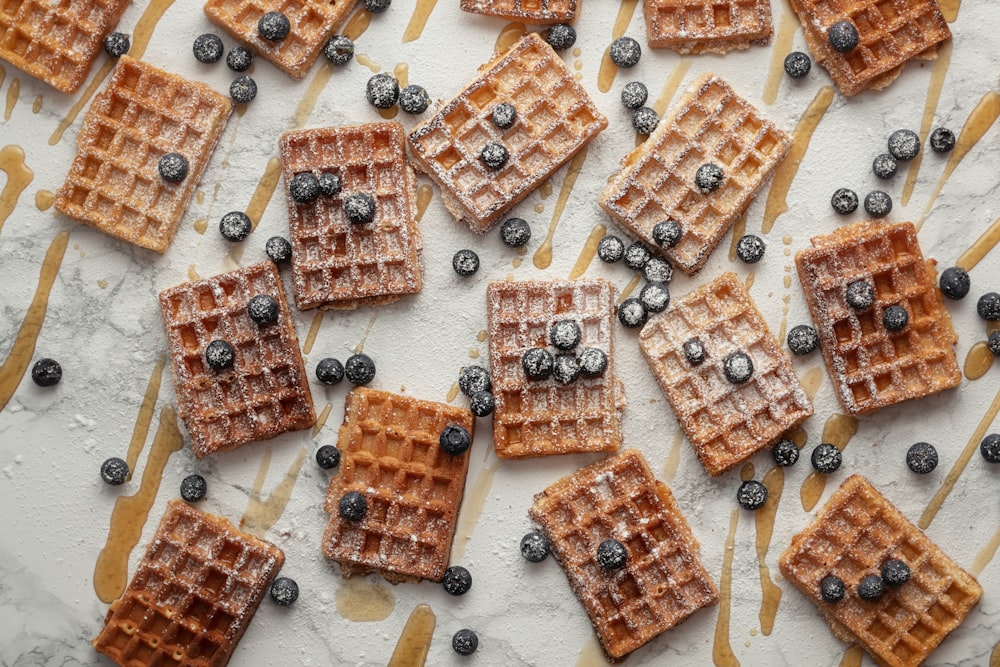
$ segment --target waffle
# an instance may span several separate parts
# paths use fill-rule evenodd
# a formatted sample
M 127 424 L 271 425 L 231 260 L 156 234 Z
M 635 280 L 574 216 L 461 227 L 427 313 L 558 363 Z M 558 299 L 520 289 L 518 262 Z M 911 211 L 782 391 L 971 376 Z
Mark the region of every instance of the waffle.
M 354 388 L 347 396 L 345 418 L 339 432 L 337 445 L 341 452 L 340 474 L 330 480 L 324 509 L 331 515 L 322 540 L 323 555 L 340 564 L 343 577 L 376 573 L 393 583 L 423 579 L 440 582 L 448 566 L 451 547 L 464 490 L 469 460 L 469 450 L 457 457 L 444 452 L 439 443 L 440 433 L 447 425 L 461 425 L 473 436 L 475 421 L 469 410 L 365 388 Z M 340 518 L 338 507 L 341 496 L 350 491 L 362 492 L 367 502 L 367 513 L 359 523 Z
M 296 304 L 300 309 L 321 308 L 346 309 L 366 304 L 382 304 L 397 300 L 401 295 L 419 292 L 422 286 L 420 266 L 421 237 L 417 225 L 415 176 L 405 157 L 404 130 L 398 122 L 381 122 L 360 125 L 286 132 L 279 141 L 289 214 L 290 235 L 292 244 L 293 288 Z M 302 172 L 311 172 L 318 178 L 324 171 L 339 175 L 342 188 L 337 196 L 321 196 L 311 203 L 297 203 L 287 190 L 293 177 Z M 370 194 L 376 200 L 376 214 L 372 223 L 352 225 L 343 214 L 343 198 L 354 191 Z
M 677 267 L 689 275 L 698 272 L 721 239 L 746 209 L 767 178 L 789 150 L 791 142 L 787 134 L 777 128 L 719 77 L 707 72 L 696 80 L 676 107 L 673 116 L 662 120 L 653 134 L 622 161 L 623 170 L 609 183 L 598 202 L 612 217 L 650 245 L 656 246 L 651 230 L 657 223 L 671 218 L 681 223 L 683 234 L 676 246 L 661 250 Z M 699 167 L 709 161 L 721 166 L 726 176 L 722 186 L 708 195 L 702 194 L 694 183 L 694 176 Z
M 283 564 L 284 554 L 279 548 L 236 529 L 226 519 L 201 512 L 178 500 L 169 503 L 159 526 L 133 578 L 121 598 L 112 603 L 105 619 L 105 626 L 93 643 L 94 648 L 124 667 L 161 665 L 220 667 L 226 665 L 272 580 Z
M 699 546 L 668 487 L 655 479 L 640 451 L 630 448 L 613 457 L 586 467 L 539 492 L 528 513 L 552 543 L 553 554 L 563 566 L 571 587 L 584 606 L 608 657 L 616 661 L 682 621 L 695 612 L 718 601 L 718 591 L 696 556 Z M 625 567 L 609 574 L 596 563 L 597 545 L 611 537 L 625 544 L 629 559 Z
M 500 220 L 504 213 L 521 201 L 607 126 L 607 121 L 561 59 L 537 34 L 530 33 L 480 68 L 479 76 L 434 115 L 411 132 L 409 136 L 412 157 L 418 170 L 427 173 L 441 188 L 443 202 L 456 219 L 469 225 L 475 232 L 485 233 Z M 501 143 L 509 150 L 509 158 L 502 170 L 488 170 L 479 159 L 481 149 L 489 142 Z M 499 130 L 491 120 L 493 106 L 503 102 L 513 104 L 517 112 L 516 124 L 506 130 Z
M 803 0 L 790 0 L 792 8 L 799 17 L 806 41 L 816 61 L 827 69 L 840 92 L 846 96 L 852 96 L 866 89 L 882 90 L 900 74 L 903 65 L 912 58 L 935 58 L 937 45 L 952 36 L 936 0 Z M 859 45 L 848 53 L 837 52 L 828 42 L 827 31 L 835 22 L 849 20 L 859 32 Z
M 639 345 L 700 460 L 710 475 L 717 476 L 778 440 L 783 433 L 812 415 L 812 404 L 793 369 L 787 355 L 778 345 L 743 284 L 734 273 L 726 273 L 682 298 L 667 311 L 649 320 L 640 332 Z M 754 369 L 750 380 L 742 384 L 729 383 L 724 372 L 724 359 L 737 350 L 750 355 Z M 692 365 L 685 357 L 683 344 L 692 339 L 700 340 L 705 350 L 705 360 L 699 365 Z
M 652 47 L 668 47 L 683 54 L 694 53 L 724 53 L 736 49 L 746 49 L 752 44 L 766 44 L 772 33 L 771 9 L 769 0 L 727 0 L 711 3 L 700 0 L 647 0 L 644 5 L 648 44 Z
M 796 265 L 810 311 L 819 332 L 824 359 L 841 404 L 850 414 L 864 414 L 898 402 L 935 393 L 959 385 L 961 376 L 954 349 L 957 337 L 936 285 L 935 261 L 923 259 L 913 224 L 907 222 L 890 224 L 870 221 L 843 227 L 829 235 L 811 239 L 813 246 L 796 254 Z M 864 279 L 875 287 L 875 303 L 866 310 L 859 312 L 846 303 L 846 289 L 851 282 Z M 884 307 L 902 304 L 909 314 L 910 323 L 902 332 L 888 332 L 881 322 Z
M 621 444 L 621 413 L 624 408 L 624 390 L 615 373 L 614 332 L 615 289 L 606 279 L 593 279 L 511 282 L 494 280 L 487 288 L 487 308 L 490 364 L 495 404 L 493 423 L 493 439 L 497 455 L 506 459 L 581 452 L 614 452 Z M 536 347 L 546 347 L 554 354 L 556 349 L 548 346 L 548 334 L 553 321 L 571 319 L 580 325 L 582 336 L 577 349 L 595 347 L 605 352 L 609 363 L 603 375 L 593 378 L 580 377 L 566 386 L 553 379 L 529 380 L 522 369 L 521 360 L 525 350 Z
M 848 478 L 833 495 L 813 522 L 795 538 L 778 561 L 782 574 L 816 604 L 836 635 L 843 640 L 864 647 L 879 664 L 894 667 L 909 667 L 921 664 L 946 636 L 960 624 L 982 596 L 983 590 L 975 579 L 952 560 L 911 523 L 863 477 L 855 474 Z M 865 575 L 879 573 L 883 563 L 890 558 L 902 559 L 911 569 L 910 581 L 899 587 L 886 587 L 884 595 L 877 601 L 864 601 L 857 594 L 858 584 Z M 827 603 L 820 594 L 820 581 L 831 573 L 845 582 L 847 593 L 839 603 Z
M 56 194 L 55 206 L 60 212 L 119 239 L 162 253 L 166 251 L 212 154 L 232 109 L 231 101 L 205 86 L 124 56 L 119 60 L 107 88 L 97 96 L 88 111 L 77 139 L 78 149 L 65 182 Z M 188 176 L 178 183 L 167 182 L 160 176 L 158 166 L 161 157 L 170 152 L 181 153 L 189 162 Z
M 358 0 L 340 0 L 325 2 L 311 2 L 307 0 L 209 0 L 205 3 L 204 10 L 209 19 L 264 58 L 295 79 L 303 78 L 317 58 L 326 42 L 356 4 Z M 258 30 L 258 21 L 266 13 L 275 11 L 285 14 L 290 22 L 290 32 L 283 40 L 275 42 L 260 37 Z
M 86 79 L 94 61 L 102 50 L 104 37 L 115 28 L 130 0 L 9 0 L 0 4 L 0 58 L 65 93 L 75 93 Z
M 199 458 L 218 451 L 235 449 L 251 441 L 268 439 L 285 432 L 311 427 L 316 420 L 307 378 L 294 328 L 286 302 L 280 274 L 271 261 L 266 261 L 208 279 L 185 283 L 160 292 L 159 299 L 164 321 L 179 412 L 187 428 L 195 456 Z M 255 295 L 266 295 L 275 299 L 279 306 L 278 321 L 265 326 L 256 325 L 247 314 L 247 303 Z M 232 367 L 224 371 L 212 371 L 205 362 L 205 349 L 215 338 L 227 341 L 236 353 Z
M 460 7 L 463 11 L 502 18 L 534 24 L 544 24 L 564 22 L 570 22 L 575 18 L 577 6 L 577 0 L 461 0 Z

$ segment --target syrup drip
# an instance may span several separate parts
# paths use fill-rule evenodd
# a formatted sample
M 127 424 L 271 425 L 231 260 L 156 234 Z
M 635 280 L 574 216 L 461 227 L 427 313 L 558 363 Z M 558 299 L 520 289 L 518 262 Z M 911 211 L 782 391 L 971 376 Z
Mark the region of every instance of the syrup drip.
M 361 8 L 353 14 L 345 25 L 343 31 L 343 35 L 355 42 L 368 29 L 372 17 L 372 13 L 366 9 Z
M 540 269 L 547 269 L 552 263 L 552 246 L 554 233 L 564 211 L 567 202 L 582 168 L 587 156 L 587 147 L 585 146 L 571 159 L 567 172 L 560 189 L 553 212 L 546 238 L 533 255 L 533 264 Z
M 425 27 L 427 21 L 438 0 L 416 0 L 410 20 L 403 34 L 402 43 L 407 43 L 419 39 Z
M 294 112 L 292 124 L 292 128 L 301 128 L 308 120 L 317 103 L 319 96 L 326 87 L 334 72 L 335 66 L 327 60 L 316 70 Z
M 641 277 L 639 274 L 635 274 L 622 290 L 618 300 L 619 305 L 627 299 L 639 284 Z
M 264 173 L 259 181 L 251 198 L 245 210 L 246 215 L 250 218 L 253 230 L 258 225 L 273 195 L 281 175 L 281 162 L 279 158 L 273 157 L 268 160 Z
M 378 73 L 381 69 L 380 63 L 373 61 L 370 57 L 365 54 L 359 54 L 355 57 L 358 63 L 368 68 L 372 73 Z M 385 109 L 381 109 L 380 112 L 389 111 Z
M 12 115 L 14 109 L 19 99 L 20 85 L 20 80 L 16 76 L 11 82 L 7 92 L 5 109 L 4 114 L 4 121 L 9 121 Z
M 986 566 L 991 562 L 1000 546 L 1000 528 L 998 528 L 987 543 L 979 552 L 973 562 L 969 570 L 974 576 L 978 577 Z
M 747 275 L 745 279 L 745 288 L 749 291 L 753 285 L 755 281 L 755 273 L 751 271 Z
M 342 580 L 336 594 L 336 609 L 345 620 L 356 622 L 377 622 L 388 618 L 394 608 L 395 600 L 389 588 L 366 578 L 353 577 Z
M 197 220 L 193 223 L 193 227 L 196 232 L 201 235 L 204 235 L 207 230 L 208 220 L 203 218 Z
M 307 355 L 311 353 L 314 344 L 324 317 L 324 311 L 317 311 L 314 316 L 308 332 L 303 344 L 303 354 Z
M 975 343 L 969 351 L 965 360 L 964 367 L 964 373 L 967 379 L 974 381 L 979 379 L 985 375 L 990 369 L 993 363 L 995 357 L 989 349 L 986 342 L 980 341 Z
M 952 23 L 956 20 L 960 8 L 961 0 L 940 0 L 938 3 L 943 16 L 948 23 Z
M 456 531 L 456 539 L 453 547 L 451 561 L 456 562 L 460 561 L 473 534 L 492 486 L 494 475 L 499 465 L 499 459 L 490 465 L 483 468 L 470 488 L 466 491 L 459 515 L 459 520 Z
M 603 667 L 610 664 L 607 659 L 598 639 L 594 635 L 581 649 L 576 663 L 576 667 Z
M 488 334 L 486 330 L 481 330 L 477 333 L 476 337 L 477 341 L 481 342 L 485 342 L 488 336 Z
M 777 611 L 782 595 L 782 589 L 772 582 L 766 559 L 772 536 L 776 513 L 783 490 L 784 482 L 784 470 L 780 467 L 773 467 L 764 476 L 763 483 L 768 491 L 768 498 L 764 506 L 757 510 L 754 514 L 756 534 L 756 549 L 762 594 L 761 606 L 759 612 L 760 627 L 762 635 L 769 636 L 772 632 Z
M 729 253 L 729 261 L 734 263 L 737 259 L 737 255 L 736 251 L 739 239 L 746 234 L 747 215 L 745 211 L 737 220 L 734 224 L 733 228 Z
M 994 648 L 990 656 L 989 667 L 1000 667 L 1000 642 Z
M 189 264 L 187 274 L 190 281 L 194 281 L 202 279 L 198 273 L 197 274 L 196 268 L 194 264 Z
M 949 68 L 952 52 L 952 41 L 948 40 L 939 46 L 937 57 L 931 69 L 931 76 L 924 108 L 919 135 L 923 146 L 927 146 L 927 140 L 939 101 L 945 77 Z M 925 151 L 921 151 L 910 163 L 901 197 L 901 203 L 905 206 L 909 202 L 923 158 Z
M 638 0 L 621 0 L 612 30 L 612 41 L 623 36 L 634 14 Z M 610 60 L 610 46 L 603 53 L 598 75 L 598 89 L 603 93 L 608 92 L 615 78 L 619 68 Z
M 691 65 L 691 60 L 683 56 L 678 62 L 665 82 L 658 97 L 651 107 L 662 117 L 679 86 L 690 69 Z
M 801 383 L 804 390 L 811 400 L 815 399 L 819 387 L 823 378 L 823 373 L 820 367 L 811 367 L 804 372 L 801 379 Z
M 962 254 L 956 263 L 960 267 L 967 271 L 971 271 L 1000 241 L 1000 217 L 973 243 L 973 245 Z
M 130 481 L 135 470 L 139 455 L 147 438 L 160 388 L 165 361 L 165 357 L 161 356 L 156 363 L 149 379 L 135 423 L 126 456 L 128 471 L 126 481 Z
M 729 531 L 726 539 L 720 585 L 720 598 L 719 611 L 714 635 L 713 652 L 712 652 L 714 663 L 717 667 L 739 667 L 740 663 L 731 648 L 729 635 L 730 629 L 730 613 L 732 590 L 732 564 L 734 552 L 735 535 L 739 517 L 739 509 L 734 509 L 731 513 L 729 525 Z
M 864 653 L 862 649 L 858 646 L 851 646 L 845 653 L 838 667 L 861 667 Z
M 332 410 L 332 404 L 327 403 L 319 415 L 311 433 L 313 438 L 317 436 L 325 425 Z
M 495 53 L 500 53 L 505 51 L 522 37 L 526 31 L 525 25 L 518 22 L 513 22 L 507 24 L 502 28 L 495 41 L 494 50 Z
M 361 354 L 368 336 L 372 328 L 376 318 L 376 314 L 372 314 L 367 325 L 363 335 L 361 339 L 354 349 L 354 354 Z
M 45 190 L 40 190 L 36 192 L 35 201 L 36 208 L 40 211 L 46 211 L 54 204 L 54 195 L 51 191 Z
M 270 447 L 264 452 L 250 495 L 247 507 L 240 521 L 240 527 L 250 534 L 263 538 L 266 531 L 274 525 L 284 512 L 308 451 L 304 446 L 291 464 L 282 480 L 269 495 L 267 499 L 263 500 L 261 494 L 270 464 L 271 452 Z
M 430 647 L 436 622 L 436 618 L 431 608 L 425 604 L 419 604 L 411 613 L 405 625 L 387 667 L 423 667 Z
M 428 185 L 424 184 L 419 186 L 417 190 L 417 209 L 416 220 L 419 222 L 422 218 L 431 200 L 433 193 L 433 189 Z
M 678 429 L 675 434 L 674 439 L 666 459 L 663 472 L 663 480 L 668 484 L 672 483 L 675 477 L 679 465 L 681 444 L 685 437 L 683 431 Z
M 751 462 L 747 462 L 742 466 L 740 474 L 741 481 L 748 481 L 753 479 L 755 472 L 755 468 Z
M 792 51 L 792 45 L 794 36 L 799 24 L 796 16 L 786 3 L 784 7 L 783 14 L 777 29 L 768 74 L 762 96 L 764 103 L 770 106 L 776 101 L 778 90 L 784 74 L 784 57 Z
M 7 178 L 2 191 L 0 191 L 0 232 L 7 219 L 17 206 L 20 195 L 32 180 L 34 175 L 31 169 L 25 164 L 25 155 L 23 149 L 16 145 L 6 145 L 0 152 L 0 171 L 4 172 Z
M 574 265 L 569 274 L 568 279 L 573 280 L 583 275 L 591 263 L 596 254 L 599 243 L 606 233 L 607 229 L 605 225 L 601 224 L 597 224 L 592 230 L 585 243 Z
M 822 442 L 832 444 L 842 451 L 856 433 L 858 428 L 858 419 L 852 416 L 840 414 L 833 414 L 827 420 L 824 426 Z M 812 470 L 803 482 L 800 491 L 800 497 L 803 508 L 807 512 L 813 509 L 822 495 L 826 484 L 826 475 Z
M 409 66 L 407 63 L 397 63 L 393 72 L 401 88 L 408 86 L 409 82 L 408 76 Z
M 777 167 L 768 193 L 762 225 L 762 233 L 769 233 L 776 219 L 788 210 L 786 198 L 801 162 L 807 152 L 812 135 L 834 98 L 834 91 L 829 85 L 820 89 L 799 121 L 793 133 L 792 146 L 788 154 Z
M 4 81 L 5 81 L 6 75 L 6 69 L 2 66 L 4 65 L 0 64 L 0 85 L 1 87 Z
M 448 392 L 446 396 L 446 403 L 452 403 L 455 399 L 460 391 L 460 387 L 457 383 L 453 383 Z

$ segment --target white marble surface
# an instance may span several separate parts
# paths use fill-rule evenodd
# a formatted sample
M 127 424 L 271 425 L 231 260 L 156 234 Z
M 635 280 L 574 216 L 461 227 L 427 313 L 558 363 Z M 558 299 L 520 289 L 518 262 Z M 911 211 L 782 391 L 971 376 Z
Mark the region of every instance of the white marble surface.
M 58 189 L 71 159 L 82 115 L 55 146 L 47 140 L 78 96 L 60 95 L 8 66 L 0 97 L 11 114 L 0 126 L 0 144 L 22 145 L 34 176 L 0 233 L 0 360 L 6 357 L 35 290 L 42 257 L 57 231 L 72 233 L 33 358 L 52 356 L 64 365 L 64 381 L 54 389 L 40 389 L 25 378 L 0 418 L 0 665 L 108 665 L 89 647 L 107 608 L 94 593 L 92 574 L 116 498 L 137 492 L 157 422 L 155 418 L 133 480 L 119 489 L 102 485 L 97 469 L 108 456 L 124 456 L 150 373 L 166 347 L 155 294 L 186 279 L 190 265 L 205 277 L 262 258 L 265 238 L 288 231 L 280 189 L 238 257 L 215 230 L 223 212 L 244 208 L 310 80 L 295 83 L 261 60 L 254 73 L 261 93 L 245 115 L 231 119 L 177 237 L 164 257 L 138 250 L 35 206 L 35 192 Z M 328 389 L 312 383 L 317 408 L 333 403 L 329 422 L 314 441 L 308 430 L 197 462 L 187 448 L 171 457 L 138 546 L 131 554 L 130 573 L 182 477 L 197 471 L 208 478 L 209 496 L 199 507 L 239 521 L 265 451 L 272 454 L 264 495 L 277 485 L 302 447 L 310 451 L 284 514 L 266 535 L 286 552 L 285 574 L 298 580 L 303 596 L 287 610 L 265 600 L 233 657 L 233 665 L 386 664 L 410 610 L 428 602 L 438 619 L 428 664 L 553 665 L 594 664 L 600 656 L 589 622 L 554 561 L 531 566 L 517 552 L 532 494 L 595 457 L 576 456 L 496 463 L 485 421 L 474 445 L 467 498 L 493 478 L 478 523 L 460 523 L 456 559 L 475 574 L 474 589 L 463 598 L 451 598 L 434 584 L 387 586 L 395 605 L 381 623 L 345 621 L 335 605 L 343 580 L 319 552 L 326 474 L 310 458 L 318 443 L 333 443 L 347 387 Z M 545 235 L 566 170 L 555 174 L 551 196 L 533 195 L 516 209 L 535 230 L 523 263 L 492 234 L 480 238 L 452 222 L 436 193 L 423 219 L 425 286 L 421 294 L 387 307 L 325 316 L 308 368 L 324 355 L 347 357 L 375 316 L 364 348 L 380 365 L 375 386 L 442 401 L 471 352 L 485 358 L 484 286 L 492 278 L 566 277 L 595 223 L 614 224 L 597 208 L 597 195 L 634 138 L 617 96 L 625 80 L 642 79 L 655 97 L 679 59 L 672 51 L 645 52 L 638 67 L 619 76 L 607 95 L 596 89 L 598 66 L 619 4 L 588 0 L 577 23 L 581 55 L 564 54 L 611 123 L 595 141 L 554 235 L 554 261 L 545 271 L 530 262 Z M 780 328 L 784 295 L 789 294 L 788 326 L 808 321 L 808 313 L 794 270 L 789 290 L 782 285 L 792 258 L 782 254 L 786 234 L 793 252 L 843 223 L 827 203 L 835 187 L 848 186 L 863 194 L 877 185 L 869 165 L 892 129 L 919 128 L 932 65 L 916 64 L 887 90 L 834 101 L 815 134 L 788 197 L 789 211 L 775 223 L 751 292 L 773 330 Z M 952 391 L 865 417 L 824 497 L 853 471 L 865 474 L 913 521 L 919 516 L 957 458 L 1000 387 L 1000 367 Z M 776 559 L 793 535 L 810 521 L 797 496 L 809 462 L 789 468 L 766 563 L 784 591 L 771 635 L 761 634 L 758 617 L 761 599 L 753 517 L 741 510 L 735 540 L 729 642 L 743 665 L 837 665 L 846 649 L 803 597 L 777 575 Z M 489 55 L 504 21 L 461 14 L 453 0 L 438 2 L 419 41 L 400 43 L 413 5 L 399 0 L 357 41 L 357 51 L 388 70 L 406 61 L 411 82 L 423 84 L 435 99 L 452 95 Z M 919 234 L 925 253 L 948 266 L 998 217 L 1000 129 L 995 126 L 958 166 Z M 1000 5 L 967 0 L 957 17 L 952 60 L 934 120 L 957 132 L 983 94 L 997 86 L 1000 57 Z M 969 567 L 1000 525 L 994 490 L 1000 470 L 988 468 L 976 454 L 927 533 L 961 564 Z M 665 467 L 679 427 L 628 331 L 618 328 L 619 369 L 626 388 L 625 444 L 641 448 L 659 474 Z M 739 471 L 710 480 L 683 440 L 676 475 L 668 480 L 701 543 L 704 564 L 718 583 Z M 716 70 L 788 132 L 829 77 L 818 67 L 803 81 L 783 80 L 774 105 L 761 102 L 772 47 L 721 56 L 690 57 L 686 82 L 703 70 Z M 201 66 L 189 55 L 192 38 L 211 28 L 196 0 L 175 0 L 154 32 L 144 59 L 226 90 L 232 75 L 223 65 Z M 992 562 L 979 576 L 986 594 L 966 622 L 932 656 L 929 665 L 984 665 L 1000 636 L 1000 563 Z M 631 665 L 711 663 L 718 608 L 712 607 L 636 652 Z M 362 97 L 369 70 L 356 60 L 334 74 L 305 125 L 316 126 L 379 119 Z M 1000 249 L 972 270 L 973 298 L 947 304 L 959 335 L 959 361 L 985 331 L 975 312 L 975 296 L 1000 286 Z M 907 167 L 886 186 L 896 202 L 891 220 L 918 219 L 947 160 L 927 153 L 909 205 L 899 202 Z M 727 269 L 746 276 L 748 267 L 728 261 L 729 235 L 700 275 L 676 278 L 670 288 L 676 297 Z M 905 449 L 919 439 L 937 444 L 942 463 L 933 474 L 918 479 L 904 465 Z M 819 443 L 825 419 L 839 410 L 824 371 L 813 417 L 806 424 L 810 447 Z M 459 247 L 474 247 L 484 262 L 478 275 L 462 281 L 450 270 L 450 257 Z M 463 660 L 450 650 L 450 636 L 461 627 L 475 628 L 482 642 L 476 656 Z M 624 287 L 632 273 L 595 261 L 587 271 Z M 750 207 L 747 231 L 760 232 L 764 196 Z M 137 2 L 127 10 L 121 27 L 131 32 L 147 3 Z M 626 32 L 645 44 L 641 4 Z M 822 365 L 819 354 L 793 361 L 800 374 Z M 175 400 L 166 372 L 156 411 Z M 753 458 L 758 477 L 772 465 L 765 452 Z M 314 316 L 294 312 L 301 339 Z M 203 236 L 193 226 L 204 217 L 210 222 Z M 775 0 L 776 26 L 787 7 Z M 800 29 L 793 46 L 804 47 Z

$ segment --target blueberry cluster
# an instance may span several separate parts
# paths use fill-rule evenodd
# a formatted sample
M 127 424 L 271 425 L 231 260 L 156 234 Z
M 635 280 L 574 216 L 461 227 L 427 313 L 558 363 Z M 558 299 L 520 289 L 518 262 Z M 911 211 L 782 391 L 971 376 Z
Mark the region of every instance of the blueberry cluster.
M 411 84 L 400 89 L 398 80 L 393 76 L 384 72 L 373 75 L 366 84 L 366 98 L 371 105 L 381 110 L 391 109 L 398 103 L 401 109 L 408 114 L 419 115 L 426 111 L 431 101 L 428 92 L 422 86 Z M 350 53 L 353 54 L 353 44 L 350 49 Z
M 549 344 L 557 350 L 555 356 L 545 347 L 530 348 L 523 354 L 521 362 L 522 368 L 528 379 L 537 381 L 544 380 L 551 376 L 564 385 L 572 383 L 580 377 L 589 378 L 602 376 L 608 365 L 607 353 L 597 348 L 591 347 L 582 348 L 577 355 L 572 352 L 578 347 L 582 337 L 582 330 L 576 321 L 567 319 L 554 321 L 549 330 Z
M 898 588 L 909 581 L 911 574 L 910 568 L 903 560 L 891 558 L 884 561 L 879 574 L 871 573 L 863 577 L 858 584 L 857 589 L 858 596 L 863 600 L 870 602 L 878 600 L 883 596 L 887 588 Z M 847 595 L 847 586 L 841 578 L 831 574 L 823 578 L 820 584 L 820 595 L 826 601 L 832 603 L 840 602 Z
M 230 70 L 240 74 L 230 84 L 230 95 L 234 102 L 241 104 L 248 104 L 257 96 L 257 85 L 254 79 L 248 75 L 242 73 L 247 71 L 253 63 L 253 53 L 244 46 L 234 46 L 226 57 L 226 64 Z M 261 16 L 258 22 L 258 33 L 262 39 L 277 43 L 285 39 L 290 31 L 290 22 L 287 16 L 279 12 L 269 12 Z M 193 54 L 198 61 L 205 64 L 213 64 L 219 61 L 225 52 L 225 47 L 221 39 L 216 34 L 206 33 L 197 37 L 193 44 Z
M 621 93 L 621 101 L 624 107 L 632 113 L 631 122 L 636 133 L 640 135 L 648 135 L 655 131 L 660 119 L 657 112 L 646 104 L 648 97 L 648 89 L 641 81 L 631 81 L 624 86 Z
M 339 384 L 345 378 L 352 384 L 358 386 L 370 383 L 376 375 L 376 368 L 375 363 L 369 356 L 362 353 L 356 353 L 348 357 L 346 364 L 342 364 L 338 359 L 331 357 L 321 359 L 317 364 L 315 371 L 316 378 L 325 385 L 331 386 Z M 316 462 L 322 469 L 332 469 L 339 465 L 341 457 L 340 449 L 332 445 L 323 445 L 315 453 Z
M 673 278 L 673 268 L 669 261 L 654 253 L 642 243 L 637 242 L 626 247 L 619 237 L 612 235 L 607 235 L 599 241 L 597 253 L 601 260 L 607 263 L 614 263 L 621 261 L 632 270 L 641 271 L 647 282 L 640 292 L 639 296 L 626 299 L 618 306 L 618 319 L 627 328 L 637 328 L 642 326 L 650 315 L 665 311 L 669 305 L 670 297 L 667 285 Z M 673 220 L 667 220 L 654 225 L 653 236 L 659 246 L 669 248 L 677 244 L 682 236 L 680 224 Z
M 492 391 L 492 381 L 488 370 L 478 365 L 472 365 L 462 369 L 458 382 L 459 389 L 470 399 L 470 410 L 476 417 L 485 417 L 491 415 L 495 406 L 495 401 Z

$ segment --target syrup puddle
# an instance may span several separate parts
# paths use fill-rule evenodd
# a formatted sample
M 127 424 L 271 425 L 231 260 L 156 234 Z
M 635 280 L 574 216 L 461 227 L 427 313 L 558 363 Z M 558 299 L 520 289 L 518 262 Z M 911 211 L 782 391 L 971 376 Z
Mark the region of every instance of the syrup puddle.
M 518 22 L 512 22 L 507 24 L 502 28 L 495 41 L 494 48 L 494 53 L 500 53 L 505 51 L 522 37 L 526 31 L 525 25 Z
M 612 41 L 623 36 L 634 14 L 638 0 L 621 0 L 612 30 Z M 610 59 L 610 47 L 608 47 L 603 54 L 598 74 L 598 88 L 603 94 L 609 91 L 619 69 Z
M 372 13 L 366 9 L 360 8 L 353 14 L 345 25 L 342 34 L 355 42 L 368 29 L 372 17 Z
M 303 447 L 287 470 L 283 479 L 269 495 L 267 499 L 263 500 L 261 494 L 270 464 L 271 456 L 270 448 L 266 449 L 261 461 L 250 495 L 247 507 L 240 521 L 240 527 L 247 532 L 263 539 L 265 532 L 274 525 L 284 512 L 307 453 L 307 448 Z
M 856 417 L 842 414 L 832 414 L 825 423 L 821 442 L 832 444 L 842 452 L 858 430 L 858 421 Z M 814 508 L 822 495 L 825 488 L 827 476 L 812 470 L 803 482 L 800 491 L 800 497 L 803 509 L 808 512 Z
M 416 220 L 417 222 L 421 221 L 426 210 L 431 200 L 433 193 L 433 189 L 428 185 L 424 184 L 419 186 L 417 190 L 417 211 Z
M 592 230 L 585 243 L 577 259 L 568 276 L 568 280 L 573 280 L 583 275 L 591 264 L 597 251 L 599 242 L 603 238 L 607 231 L 606 225 L 601 224 L 597 224 Z
M 773 532 L 776 513 L 784 486 L 784 470 L 780 467 L 773 467 L 764 476 L 763 483 L 768 491 L 768 498 L 764 506 L 754 513 L 756 536 L 756 548 L 759 574 L 762 592 L 762 597 L 759 615 L 761 633 L 768 637 L 772 632 L 777 611 L 782 595 L 782 589 L 772 582 L 766 559 Z
M 419 604 L 411 613 L 405 625 L 387 667 L 422 667 L 425 663 L 433 636 L 436 620 L 433 610 L 427 604 Z
M 245 212 L 252 222 L 252 229 L 256 229 L 273 195 L 281 175 L 281 162 L 279 158 L 271 157 L 268 162 L 264 171 L 246 208 Z
M 314 315 L 309 329 L 303 344 L 303 354 L 306 355 L 310 354 L 313 348 L 315 341 L 324 318 L 325 312 L 323 311 L 317 311 Z
M 42 189 L 36 192 L 35 197 L 35 202 L 36 208 L 40 211 L 45 211 L 51 208 L 54 202 L 54 194 L 50 191 Z M 0 219 L 4 218 L 3 214 L 0 212 Z M 2 196 L 0 196 L 0 201 L 2 201 Z
M 715 665 L 719 667 L 739 667 L 740 663 L 733 651 L 730 644 L 730 613 L 732 589 L 732 564 L 734 552 L 735 535 L 739 517 L 739 509 L 734 509 L 731 513 L 729 525 L 729 531 L 726 539 L 720 585 L 720 598 L 719 611 L 715 630 L 712 655 Z
M 576 667 L 603 667 L 611 664 L 608 661 L 597 637 L 593 635 L 584 645 L 581 649 L 576 662 Z
M 978 380 L 986 374 L 990 369 L 993 363 L 995 357 L 990 351 L 986 342 L 980 341 L 975 343 L 969 351 L 965 360 L 963 369 L 966 378 L 972 381 Z
M 16 145 L 7 145 L 0 152 L 0 170 L 6 174 L 6 181 L 0 195 L 0 232 L 8 218 L 17 206 L 20 196 L 33 179 L 33 171 L 25 164 L 25 154 L 22 148 Z M 38 199 L 36 194 L 36 206 Z
M 932 67 L 931 76 L 924 108 L 919 135 L 923 146 L 927 146 L 927 138 L 930 132 L 936 109 L 938 105 L 945 77 L 950 64 L 952 52 L 952 41 L 948 40 L 939 46 L 937 57 Z M 909 202 L 922 161 L 926 151 L 922 151 L 910 162 L 900 202 L 905 206 Z
M 1000 241 L 1000 218 L 998 218 L 960 257 L 955 264 L 967 271 L 971 271 Z
M 427 21 L 438 0 L 416 0 L 411 18 L 404 31 L 402 38 L 402 43 L 407 43 L 419 39 L 425 27 Z
M 128 470 L 126 481 L 130 481 L 137 464 L 138 457 L 146 441 L 154 412 L 158 396 L 165 364 L 165 356 L 160 356 L 150 376 L 136 420 L 127 452 L 126 459 Z
M 802 374 L 801 383 L 804 390 L 811 400 L 815 399 L 819 387 L 823 378 L 823 372 L 821 368 L 817 366 L 808 369 Z
M 455 535 L 456 539 L 453 548 L 451 561 L 456 562 L 461 561 L 467 546 L 474 532 L 492 486 L 494 475 L 499 466 L 499 458 L 488 466 L 483 468 L 470 488 L 466 491 L 459 515 L 459 520 Z
M 588 149 L 585 145 L 571 160 L 565 177 L 561 186 L 554 209 L 546 237 L 542 244 L 533 255 L 533 264 L 540 269 L 547 269 L 551 264 L 553 239 L 556 228 L 564 211 L 567 202 L 587 156 Z
M 861 667 L 864 654 L 863 649 L 857 646 L 853 646 L 846 651 L 838 667 Z
M 388 587 L 379 584 L 373 579 L 358 577 L 351 577 L 342 580 L 336 594 L 336 607 L 339 614 L 346 620 L 354 622 L 377 622 L 388 618 L 394 608 L 395 602 L 394 596 Z

